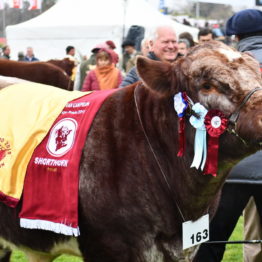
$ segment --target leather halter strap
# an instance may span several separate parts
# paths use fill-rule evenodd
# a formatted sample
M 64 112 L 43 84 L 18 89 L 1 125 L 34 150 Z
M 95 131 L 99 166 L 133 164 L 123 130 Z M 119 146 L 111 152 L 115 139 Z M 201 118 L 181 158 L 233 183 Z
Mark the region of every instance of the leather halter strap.
M 245 96 L 245 97 L 239 106 L 234 113 L 233 112 L 229 118 L 229 122 L 234 125 L 236 125 L 237 121 L 239 117 L 240 111 L 242 108 L 247 102 L 253 94 L 257 91 L 262 90 L 262 88 L 256 88 L 252 90 Z

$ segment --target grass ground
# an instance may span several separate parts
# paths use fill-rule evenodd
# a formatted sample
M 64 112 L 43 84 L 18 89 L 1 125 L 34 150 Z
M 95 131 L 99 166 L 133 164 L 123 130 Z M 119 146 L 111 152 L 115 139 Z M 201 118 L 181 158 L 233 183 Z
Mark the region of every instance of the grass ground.
M 81 258 L 67 255 L 61 255 L 52 262 L 82 262 L 83 260 Z M 28 261 L 23 252 L 19 251 L 14 251 L 11 258 L 11 262 L 28 262 Z
M 226 246 L 226 251 L 224 254 L 224 256 L 222 262 L 243 262 L 243 245 L 241 244 L 229 244 L 227 245 Z M 241 216 L 235 229 L 230 238 L 230 240 L 234 241 L 239 240 L 243 240 L 243 217 Z
M 228 244 L 226 247 L 226 251 L 224 255 L 223 260 L 222 262 L 243 262 L 243 254 L 242 250 L 243 246 L 240 244 Z M 242 216 L 239 220 L 237 225 L 230 239 L 230 240 L 234 241 L 235 240 L 243 240 L 243 219 Z M 54 262 L 82 262 L 82 259 L 77 257 L 63 255 L 54 260 Z M 28 262 L 23 252 L 17 251 L 16 251 L 12 253 L 11 262 Z

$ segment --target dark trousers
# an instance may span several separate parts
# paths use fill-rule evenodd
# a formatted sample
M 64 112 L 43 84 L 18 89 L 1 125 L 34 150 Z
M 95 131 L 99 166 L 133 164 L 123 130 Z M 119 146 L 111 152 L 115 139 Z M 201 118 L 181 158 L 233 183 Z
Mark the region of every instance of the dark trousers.
M 225 183 L 225 184 L 222 190 L 221 199 L 216 213 L 210 224 L 210 241 L 227 241 L 232 233 L 236 225 L 238 220 L 242 213 L 251 196 L 253 196 L 260 216 L 260 221 L 262 217 L 262 185 L 246 184 L 237 184 Z M 225 244 L 202 244 L 200 247 L 195 259 L 194 262 L 218 262 L 222 261 L 225 249 Z

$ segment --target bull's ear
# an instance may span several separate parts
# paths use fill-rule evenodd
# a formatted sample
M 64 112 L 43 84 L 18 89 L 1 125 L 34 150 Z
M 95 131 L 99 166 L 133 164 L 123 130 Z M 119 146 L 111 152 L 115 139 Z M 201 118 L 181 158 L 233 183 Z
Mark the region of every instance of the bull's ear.
M 172 87 L 174 83 L 174 73 L 172 69 L 173 68 L 171 64 L 167 62 L 154 61 L 154 60 L 141 56 L 140 55 L 137 59 L 137 70 L 138 74 L 145 86 L 154 90 L 155 91 L 159 92 L 164 95 L 168 95 L 171 94 Z

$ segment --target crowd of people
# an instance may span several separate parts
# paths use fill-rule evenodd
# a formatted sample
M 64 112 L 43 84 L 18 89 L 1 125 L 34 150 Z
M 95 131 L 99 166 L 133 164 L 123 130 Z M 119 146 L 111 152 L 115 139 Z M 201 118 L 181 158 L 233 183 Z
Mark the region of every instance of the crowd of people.
M 29 46 L 29 47 L 26 48 L 26 52 L 25 53 L 22 51 L 18 52 L 17 61 L 25 61 L 30 62 L 39 61 L 39 59 L 35 57 L 33 48 Z M 3 59 L 10 59 L 11 49 L 9 45 L 6 45 L 2 47 L 2 52 L 0 58 Z
M 75 46 L 69 46 L 65 48 L 66 57 L 74 61 L 76 70 L 73 79 L 76 83 L 75 88 L 83 91 L 100 90 L 115 88 L 121 88 L 139 81 L 139 77 L 136 70 L 136 59 L 138 55 L 146 56 L 150 59 L 171 63 L 184 56 L 193 46 L 209 42 L 214 39 L 225 42 L 216 28 L 205 27 L 200 29 L 198 35 L 198 40 L 196 43 L 191 34 L 187 32 L 182 33 L 177 36 L 174 28 L 167 26 L 159 26 L 146 38 L 141 41 L 141 49 L 136 51 L 135 42 L 129 39 L 124 40 L 121 47 L 123 51 L 121 58 L 115 51 L 116 47 L 114 42 L 110 40 L 98 44 L 91 50 L 91 54 L 89 58 L 81 62 L 75 58 Z M 261 173 L 262 167 L 261 163 L 262 151 L 259 152 L 245 159 L 233 168 L 223 188 L 220 202 L 217 212 L 210 225 L 210 240 L 228 240 L 239 218 L 242 214 L 247 204 L 249 205 L 245 212 L 245 224 L 246 238 L 250 239 L 254 238 L 261 239 L 261 229 L 262 207 L 260 186 L 262 182 L 262 177 Z M 262 12 L 255 9 L 246 9 L 235 14 L 228 20 L 225 29 L 225 35 L 230 36 L 235 35 L 236 46 L 239 51 L 244 52 L 248 52 L 260 62 L 260 66 L 262 69 Z M 222 260 L 225 249 L 225 245 L 217 244 L 202 244 L 197 255 L 196 262 L 217 262 Z M 261 243 L 254 246 L 246 246 L 244 256 L 246 262 L 257 262 L 262 260 Z M 34 56 L 33 47 L 28 47 L 25 54 L 22 52 L 18 54 L 18 60 L 31 62 L 39 60 Z M 2 48 L 2 59 L 10 59 L 10 47 L 7 45 Z
M 120 78 L 121 82 L 113 88 L 122 87 L 130 83 L 130 79 L 138 80 L 136 75 L 135 66 L 137 56 L 140 55 L 147 56 L 152 59 L 163 60 L 160 55 L 158 58 L 158 50 L 166 48 L 168 50 L 174 49 L 177 56 L 178 57 L 186 55 L 189 49 L 195 45 L 211 39 L 215 39 L 215 35 L 213 31 L 207 27 L 200 30 L 198 36 L 198 43 L 194 41 L 193 36 L 188 32 L 181 33 L 178 37 L 176 35 L 172 36 L 174 43 L 172 47 L 169 43 L 164 47 L 158 46 L 155 50 L 154 39 L 154 35 L 148 36 L 140 41 L 140 47 L 137 51 L 139 44 L 133 39 L 124 39 L 121 45 L 122 54 L 116 54 L 116 45 L 111 39 L 94 46 L 89 57 L 80 61 L 76 57 L 76 49 L 74 46 L 70 45 L 65 48 L 65 58 L 67 58 L 74 62 L 75 66 L 72 72 L 71 79 L 74 83 L 74 89 L 79 90 L 88 90 L 93 87 L 87 88 L 86 83 L 92 79 L 92 75 L 101 80 L 101 68 L 110 66 L 101 64 L 100 49 L 109 54 L 109 65 L 113 64 L 120 73 Z M 34 54 L 33 47 L 29 46 L 25 51 L 18 52 L 17 57 L 17 61 L 32 62 L 40 60 Z M 10 59 L 11 50 L 9 45 L 2 47 L 2 52 L 0 58 L 5 59 Z M 108 70 L 104 70 L 103 73 L 106 77 L 110 78 L 113 71 Z M 98 89 L 104 89 L 107 87 L 102 87 Z M 91 76 L 88 76 L 90 72 Z M 97 90 L 97 84 L 95 88 Z
M 187 54 L 188 50 L 195 45 L 217 38 L 216 33 L 208 27 L 199 29 L 198 42 L 195 42 L 192 35 L 188 32 L 183 32 L 177 37 L 175 31 L 173 36 L 167 36 L 173 39 L 173 44 L 167 43 L 163 46 L 158 45 L 155 49 L 155 45 L 154 32 L 152 35 L 148 36 L 141 41 L 139 50 L 137 50 L 137 44 L 135 39 L 124 39 L 121 46 L 122 50 L 121 56 L 116 53 L 116 44 L 111 40 L 99 43 L 91 50 L 91 55 L 86 59 L 79 61 L 76 57 L 76 49 L 74 46 L 70 45 L 65 48 L 65 58 L 67 58 L 74 62 L 75 66 L 72 72 L 71 79 L 74 83 L 74 89 L 79 90 L 88 90 L 93 88 L 97 89 L 99 85 L 93 85 L 94 87 L 87 87 L 87 84 L 90 79 L 95 79 L 97 83 L 99 78 L 101 83 L 101 76 L 102 68 L 114 65 L 119 72 L 120 76 L 117 78 L 121 80 L 119 84 L 114 86 L 114 88 L 126 86 L 128 84 L 138 79 L 135 68 L 136 59 L 138 55 L 143 55 L 156 60 L 165 60 L 160 53 L 159 50 L 175 50 L 176 56 L 179 57 Z M 18 52 L 17 61 L 32 62 L 40 60 L 34 55 L 33 47 L 30 46 L 26 48 L 25 52 L 22 51 Z M 10 59 L 10 55 L 11 51 L 10 46 L 6 45 L 2 49 L 1 59 Z M 104 65 L 101 61 L 101 51 L 108 53 L 108 63 L 110 64 Z M 111 74 L 116 70 L 103 70 L 104 77 L 111 78 Z M 161 31 L 158 27 L 156 30 L 161 38 Z M 99 89 L 106 89 L 106 87 L 99 87 Z M 166 37 L 167 32 L 163 33 Z M 163 55 L 166 51 L 162 51 Z

